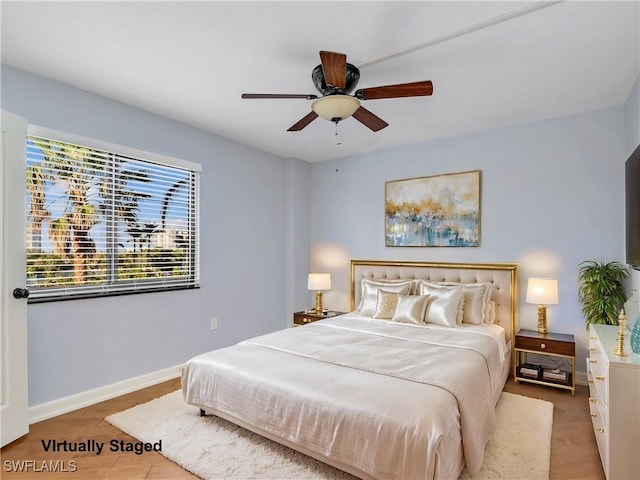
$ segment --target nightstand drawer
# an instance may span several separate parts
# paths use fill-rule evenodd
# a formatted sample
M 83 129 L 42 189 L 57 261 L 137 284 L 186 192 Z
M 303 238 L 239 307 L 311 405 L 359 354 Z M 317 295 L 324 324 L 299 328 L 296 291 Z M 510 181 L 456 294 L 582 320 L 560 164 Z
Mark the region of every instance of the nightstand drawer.
M 300 315 L 296 314 L 294 318 L 294 323 L 300 325 L 311 323 L 318 320 L 320 319 L 316 316 L 312 317 L 308 315 Z
M 513 374 L 515 382 L 529 382 L 569 390 L 574 394 L 575 390 L 575 341 L 573 335 L 549 332 L 541 333 L 533 330 L 521 329 L 516 333 L 514 342 L 515 361 L 513 367 Z M 570 362 L 570 371 L 561 368 L 557 371 L 539 363 L 535 359 L 530 365 L 529 371 L 523 374 L 521 367 L 524 363 L 529 363 L 528 358 L 529 353 L 535 356 L 543 355 L 553 360 L 553 357 L 564 357 L 555 359 L 554 364 L 559 360 L 561 364 Z M 535 369 L 539 372 L 537 377 L 532 377 L 529 373 L 535 373 Z
M 309 313 L 305 311 L 300 311 L 298 312 L 294 312 L 293 319 L 294 326 L 306 325 L 313 322 L 330 318 L 343 314 L 345 312 L 333 311 L 327 311 L 321 315 L 314 313 Z
M 575 356 L 575 343 L 560 341 L 549 338 L 536 338 L 520 336 L 516 336 L 515 344 L 518 349 L 528 350 L 542 353 L 547 352 L 559 355 Z

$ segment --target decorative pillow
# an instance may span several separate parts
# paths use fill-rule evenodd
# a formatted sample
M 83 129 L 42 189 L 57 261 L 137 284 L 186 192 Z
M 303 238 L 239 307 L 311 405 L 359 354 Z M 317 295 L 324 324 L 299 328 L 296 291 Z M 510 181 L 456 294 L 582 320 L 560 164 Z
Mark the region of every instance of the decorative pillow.
M 391 319 L 393 316 L 397 306 L 398 302 L 398 294 L 393 292 L 386 291 L 381 289 L 377 290 L 377 302 L 375 311 L 372 318 L 383 319 Z
M 488 306 L 488 302 L 491 294 L 491 286 L 490 282 L 470 283 L 440 282 L 441 285 L 456 286 L 463 286 L 465 290 L 464 295 L 463 313 L 462 322 L 468 324 L 478 325 L 486 322 L 486 311 Z
M 490 325 L 495 323 L 496 317 L 496 305 L 494 301 L 488 301 L 487 304 L 487 308 L 485 312 L 485 322 L 483 323 Z
M 416 324 L 425 324 L 425 314 L 427 309 L 429 297 L 428 295 L 397 295 L 397 305 L 394 313 L 392 317 L 392 321 Z
M 398 281 L 386 280 L 374 280 L 363 278 L 361 282 L 361 299 L 357 309 L 358 312 L 363 315 L 372 316 L 376 310 L 377 300 L 377 291 L 382 288 L 386 291 L 401 294 L 408 294 L 410 293 L 415 282 L 414 280 L 402 280 Z
M 418 287 L 418 293 L 433 295 L 443 291 L 462 288 L 463 290 L 463 294 L 459 304 L 456 319 L 457 325 L 461 325 L 463 321 L 464 292 L 464 288 L 461 284 L 440 282 L 433 282 L 421 280 Z
M 464 286 L 455 286 L 435 285 L 427 282 L 420 283 L 420 294 L 430 296 L 425 319 L 426 323 L 432 323 L 445 326 L 456 327 L 462 319 L 462 307 L 464 299 Z

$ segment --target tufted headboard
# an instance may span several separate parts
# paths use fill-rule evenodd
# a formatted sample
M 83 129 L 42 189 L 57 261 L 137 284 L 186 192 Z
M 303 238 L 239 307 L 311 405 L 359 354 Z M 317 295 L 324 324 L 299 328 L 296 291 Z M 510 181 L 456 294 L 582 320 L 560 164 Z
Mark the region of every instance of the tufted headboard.
M 434 281 L 463 282 L 467 283 L 480 282 L 489 282 L 493 284 L 491 298 L 496 304 L 496 320 L 506 331 L 507 340 L 513 340 L 517 327 L 517 264 L 511 263 L 481 263 L 477 264 L 465 263 L 406 262 L 400 261 L 362 260 L 351 259 L 351 311 L 355 310 L 360 301 L 361 291 L 360 287 L 362 278 L 405 279 L 420 279 Z

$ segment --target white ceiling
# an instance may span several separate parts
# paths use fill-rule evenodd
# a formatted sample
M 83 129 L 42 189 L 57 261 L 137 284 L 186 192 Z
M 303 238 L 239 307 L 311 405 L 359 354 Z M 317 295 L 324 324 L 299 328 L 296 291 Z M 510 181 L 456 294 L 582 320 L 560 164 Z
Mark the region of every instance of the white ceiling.
M 284 157 L 292 157 L 314 162 L 497 127 L 567 115 L 620 104 L 626 100 L 640 69 L 640 2 L 392 2 L 15 2 L 1 1 L 3 63 L 150 111 Z M 299 133 L 285 130 L 310 111 L 310 100 L 242 100 L 242 92 L 316 94 L 310 73 L 319 62 L 319 50 L 342 52 L 362 71 L 358 88 L 426 80 L 434 82 L 434 96 L 364 101 L 363 106 L 391 124 L 375 134 L 351 117 L 339 124 L 337 140 L 333 123 L 319 118 Z

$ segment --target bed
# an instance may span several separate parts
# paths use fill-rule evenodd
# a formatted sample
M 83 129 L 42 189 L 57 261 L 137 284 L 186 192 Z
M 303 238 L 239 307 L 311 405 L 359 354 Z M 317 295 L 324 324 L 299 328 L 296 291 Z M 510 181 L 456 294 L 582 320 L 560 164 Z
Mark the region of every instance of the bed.
M 186 402 L 363 479 L 421 478 L 433 479 L 458 478 L 465 465 L 471 475 L 481 468 L 485 445 L 495 429 L 495 406 L 507 378 L 513 357 L 512 344 L 517 321 L 517 265 L 512 263 L 466 264 L 351 260 L 351 313 L 294 328 L 278 331 L 197 356 L 185 365 L 181 388 Z

